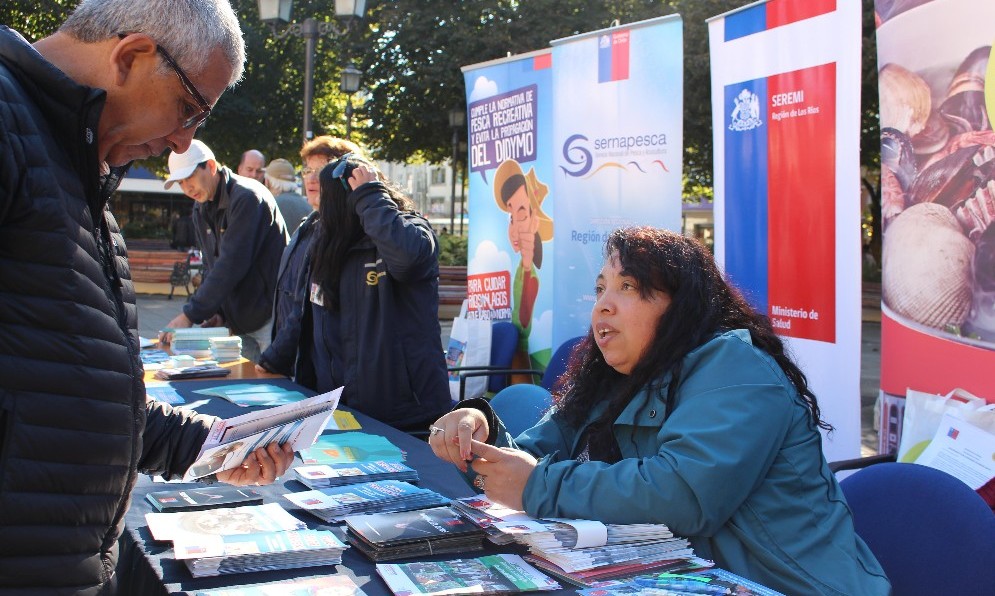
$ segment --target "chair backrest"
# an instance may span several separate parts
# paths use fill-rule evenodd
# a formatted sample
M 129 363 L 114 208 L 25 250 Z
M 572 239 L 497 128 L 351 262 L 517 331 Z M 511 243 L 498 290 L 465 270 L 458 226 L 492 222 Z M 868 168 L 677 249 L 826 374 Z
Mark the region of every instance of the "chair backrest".
M 505 369 L 511 369 L 513 358 L 518 346 L 519 338 L 518 328 L 512 323 L 507 321 L 497 321 L 492 324 L 490 366 Z M 499 374 L 489 376 L 488 391 L 496 393 L 508 386 L 508 376 Z
M 546 368 L 541 381 L 541 386 L 551 392 L 559 378 L 565 371 L 573 350 L 584 338 L 584 336 L 577 336 L 564 341 L 556 350 L 553 354 Z
M 524 383 L 509 386 L 497 393 L 490 401 L 490 405 L 512 435 L 516 436 L 535 425 L 552 405 L 552 397 L 550 393 L 540 386 Z
M 880 563 L 891 582 L 895 595 L 936 594 L 992 594 L 995 589 L 995 515 L 981 497 L 967 485 L 945 472 L 916 464 L 902 463 L 882 463 L 867 467 L 843 479 L 840 484 L 852 511 L 857 534 L 865 541 Z

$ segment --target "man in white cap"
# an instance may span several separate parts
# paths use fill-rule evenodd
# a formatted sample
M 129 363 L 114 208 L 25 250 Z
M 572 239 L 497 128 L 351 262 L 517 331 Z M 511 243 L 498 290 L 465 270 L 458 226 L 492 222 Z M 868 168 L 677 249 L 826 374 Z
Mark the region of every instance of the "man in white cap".
M 108 596 L 115 594 L 118 544 L 135 484 L 141 473 L 178 478 L 192 465 L 216 418 L 147 399 L 139 350 L 135 297 L 121 233 L 107 205 L 130 161 L 187 149 L 199 125 L 208 118 L 223 92 L 242 77 L 245 49 L 237 16 L 227 0 L 74 0 L 75 9 L 56 32 L 31 44 L 18 33 L 0 24 L 0 313 L 0 461 L 0 593 L 47 596 Z M 288 469 L 294 454 L 274 443 L 248 457 L 240 467 L 216 474 L 218 479 L 236 485 L 269 484 Z
M 226 167 L 219 165 L 211 149 L 200 140 L 193 140 L 187 152 L 170 154 L 168 161 L 170 174 L 165 183 L 167 189 L 178 182 L 184 193 L 196 202 L 192 213 L 195 231 L 205 267 L 203 281 L 181 312 L 166 326 L 171 329 L 191 327 L 195 324 L 210 326 L 225 325 L 242 338 L 242 355 L 255 362 L 271 341 L 273 299 L 279 262 L 288 240 L 285 223 L 270 192 L 261 185 L 235 174 Z M 164 333 L 162 338 L 167 342 L 171 335 Z
M 313 210 L 304 197 L 298 192 L 294 167 L 289 160 L 278 158 L 273 160 L 267 165 L 265 173 L 265 184 L 274 196 L 278 207 L 288 228 L 288 233 L 292 237 L 304 218 L 311 214 Z

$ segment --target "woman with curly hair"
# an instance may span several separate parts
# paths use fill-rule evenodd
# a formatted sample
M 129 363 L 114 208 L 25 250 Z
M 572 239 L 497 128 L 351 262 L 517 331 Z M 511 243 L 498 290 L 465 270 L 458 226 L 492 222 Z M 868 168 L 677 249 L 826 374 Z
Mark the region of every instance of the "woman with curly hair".
M 698 242 L 667 231 L 643 227 L 614 231 L 605 242 L 605 263 L 595 283 L 596 296 L 587 338 L 576 348 L 551 411 L 534 427 L 513 438 L 485 402 L 475 400 L 437 420 L 430 443 L 436 455 L 477 476 L 476 483 L 491 499 L 536 517 L 592 519 L 611 524 L 661 523 L 690 540 L 697 555 L 713 560 L 719 566 L 788 594 L 889 594 L 890 586 L 878 562 L 854 530 L 852 516 L 823 455 L 819 427 L 830 431 L 803 373 L 788 355 L 767 318 L 754 311 L 720 273 L 710 253 Z

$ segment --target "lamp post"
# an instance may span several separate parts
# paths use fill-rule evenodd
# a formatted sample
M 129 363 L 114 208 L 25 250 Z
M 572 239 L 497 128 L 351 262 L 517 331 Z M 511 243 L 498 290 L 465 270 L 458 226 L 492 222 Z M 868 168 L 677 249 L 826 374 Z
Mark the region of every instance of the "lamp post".
M 455 215 L 456 193 L 456 179 L 459 143 L 459 130 L 465 123 L 466 114 L 462 107 L 457 106 L 449 111 L 449 124 L 452 130 L 452 151 L 451 174 L 452 181 L 451 192 L 451 216 L 449 229 L 451 233 L 455 233 Z
M 313 136 L 312 123 L 313 88 L 315 49 L 317 39 L 321 36 L 329 35 L 335 37 L 341 36 L 347 33 L 355 18 L 362 18 L 365 12 L 365 0 L 335 0 L 335 16 L 345 21 L 341 28 L 333 22 L 321 21 L 308 17 L 301 23 L 291 23 L 282 32 L 278 31 L 280 25 L 289 23 L 293 0 L 257 0 L 261 20 L 270 26 L 274 36 L 278 39 L 291 35 L 304 38 L 306 43 L 304 86 L 303 139 L 305 143 Z
M 347 95 L 346 113 L 346 139 L 351 141 L 352 122 L 353 108 L 351 99 L 353 94 L 359 89 L 362 72 L 351 63 L 342 69 L 340 83 L 340 91 Z

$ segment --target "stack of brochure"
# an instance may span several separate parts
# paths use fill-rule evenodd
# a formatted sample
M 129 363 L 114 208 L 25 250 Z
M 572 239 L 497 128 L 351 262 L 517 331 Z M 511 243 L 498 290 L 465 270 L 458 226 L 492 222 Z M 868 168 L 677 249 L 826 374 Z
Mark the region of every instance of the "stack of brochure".
M 385 480 L 287 494 L 283 495 L 296 505 L 326 522 L 333 522 L 350 515 L 373 512 L 383 513 L 414 510 L 448 504 L 449 500 L 434 491 L 396 480 Z
M 201 577 L 250 572 L 301 568 L 339 564 L 346 546 L 332 532 L 325 530 L 298 530 L 292 531 L 220 536 L 216 535 L 180 535 L 173 539 L 176 558 L 184 561 L 194 577 Z
M 171 512 L 150 512 L 145 515 L 149 530 L 155 540 L 173 540 L 177 537 L 192 534 L 221 536 L 299 530 L 306 529 L 306 525 L 274 502 L 262 505 L 250 505 L 202 510 Z
M 229 587 L 199 591 L 196 592 L 196 596 L 355 596 L 365 594 L 350 576 L 340 574 L 335 575 L 316 576 L 263 584 Z
M 229 337 L 228 328 L 222 327 L 192 327 L 172 330 L 173 336 L 171 343 L 171 351 L 173 355 L 189 355 L 195 358 L 207 358 L 211 357 L 210 337 Z
M 395 595 L 423 594 L 428 596 L 448 594 L 505 594 L 538 591 L 558 590 L 562 587 L 553 580 L 536 571 L 517 555 L 503 554 L 470 559 L 460 559 L 437 562 L 421 562 L 401 564 L 377 564 L 376 569 Z
M 703 594 L 733 594 L 737 596 L 785 596 L 779 592 L 730 572 L 716 568 L 692 573 L 657 573 L 640 576 L 624 582 L 602 582 L 595 588 L 577 591 L 580 596 L 627 596 L 635 594 L 669 594 L 680 593 Z
M 224 362 L 237 360 L 241 359 L 242 339 L 238 336 L 229 336 L 225 337 L 210 337 L 209 342 L 211 358 L 220 362 Z
M 351 516 L 345 519 L 348 530 L 348 542 L 374 561 L 380 561 L 448 553 L 463 553 L 483 549 L 483 533 L 478 527 L 461 517 L 448 507 L 437 507 L 431 509 L 394 513 Z
M 311 447 L 301 450 L 300 455 L 304 464 L 329 464 L 380 461 L 401 462 L 405 459 L 402 451 L 383 436 L 375 435 L 361 432 L 344 432 L 322 435 Z
M 373 482 L 383 480 L 396 480 L 408 482 L 416 482 L 420 479 L 417 471 L 402 463 L 394 462 L 377 461 L 375 462 L 361 462 L 353 464 L 338 464 L 298 466 L 293 470 L 299 480 L 310 488 L 317 489 L 366 482 Z
M 514 534 L 502 532 L 493 525 L 499 522 L 517 522 L 533 520 L 522 511 L 512 509 L 489 500 L 483 494 L 474 496 L 462 498 L 451 501 L 450 505 L 459 513 L 483 529 L 487 535 L 488 540 L 499 545 L 515 542 Z
M 664 524 L 640 524 L 618 525 L 585 520 L 537 520 L 528 516 L 524 512 L 507 509 L 490 501 L 483 495 L 455 500 L 452 504 L 454 508 L 487 531 L 491 540 L 498 543 L 513 541 L 528 546 L 530 553 L 525 559 L 552 575 L 575 585 L 590 585 L 595 581 L 619 577 L 629 577 L 652 570 L 679 570 L 709 567 L 708 563 L 695 557 L 687 539 L 675 537 Z

